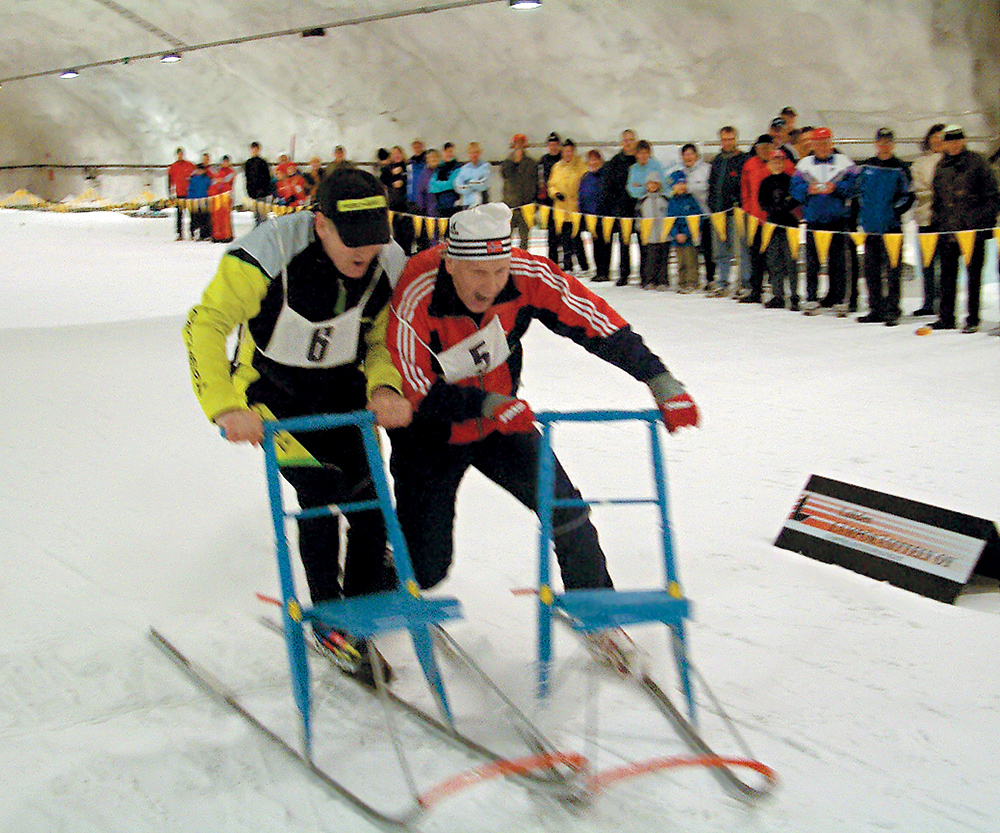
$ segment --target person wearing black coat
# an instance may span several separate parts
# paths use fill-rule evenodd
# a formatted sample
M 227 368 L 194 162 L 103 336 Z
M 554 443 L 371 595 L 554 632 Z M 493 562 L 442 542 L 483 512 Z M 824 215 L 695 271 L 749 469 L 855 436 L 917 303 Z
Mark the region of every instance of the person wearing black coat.
M 621 136 L 621 150 L 605 164 L 603 178 L 603 201 L 607 215 L 622 218 L 634 218 L 636 213 L 636 200 L 629 195 L 627 188 L 629 170 L 636 161 L 635 157 L 637 138 L 634 130 L 624 130 Z M 627 240 L 621 231 L 621 221 L 615 224 L 612 237 L 617 230 L 619 237 L 619 277 L 617 282 L 619 286 L 627 284 L 631 273 L 631 261 L 630 254 L 631 234 Z
M 981 278 L 985 253 L 985 243 L 991 234 L 1000 210 L 1000 189 L 987 161 L 982 155 L 967 149 L 964 131 L 957 124 L 945 127 L 943 156 L 936 169 L 933 182 L 932 224 L 940 235 L 939 244 L 941 255 L 941 294 L 938 320 L 929 326 L 937 330 L 955 328 L 955 307 L 959 261 L 962 255 L 959 241 L 953 232 L 976 231 L 972 255 L 967 265 L 968 281 L 967 317 L 963 333 L 976 333 L 980 323 Z
M 254 213 L 255 225 L 261 224 L 266 218 L 266 206 L 262 205 L 273 193 L 273 183 L 269 164 L 266 159 L 260 156 L 261 145 L 255 141 L 250 144 L 250 155 L 244 163 L 243 166 L 247 196 L 254 201 Z

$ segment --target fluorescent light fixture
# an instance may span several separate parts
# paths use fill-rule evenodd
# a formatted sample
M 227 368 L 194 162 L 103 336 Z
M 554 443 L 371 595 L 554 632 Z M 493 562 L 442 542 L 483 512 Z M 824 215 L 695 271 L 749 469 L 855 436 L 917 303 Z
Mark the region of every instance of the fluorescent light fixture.
M 60 74 L 60 78 L 67 79 L 75 78 L 80 74 L 74 69 L 66 69 Z
M 175 63 L 181 60 L 181 55 L 177 53 L 167 53 L 162 56 L 160 60 L 163 63 Z
M 509 6 L 512 8 L 521 10 L 538 8 L 541 4 L 541 0 L 509 0 Z

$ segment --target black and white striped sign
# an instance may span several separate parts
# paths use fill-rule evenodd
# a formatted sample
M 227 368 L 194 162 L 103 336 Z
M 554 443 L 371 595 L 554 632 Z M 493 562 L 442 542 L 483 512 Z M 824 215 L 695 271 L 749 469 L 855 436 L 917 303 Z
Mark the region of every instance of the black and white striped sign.
M 953 602 L 974 572 L 994 576 L 1000 575 L 1000 539 L 992 522 L 964 514 L 813 475 L 808 482 L 775 542 L 775 546 L 794 551 L 827 563 L 838 564 L 854 571 L 942 601 Z

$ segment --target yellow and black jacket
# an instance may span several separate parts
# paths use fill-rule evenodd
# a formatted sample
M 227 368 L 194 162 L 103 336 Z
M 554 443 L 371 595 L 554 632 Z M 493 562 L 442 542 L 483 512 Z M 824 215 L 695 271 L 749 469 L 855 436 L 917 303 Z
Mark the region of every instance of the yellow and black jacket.
M 183 333 L 188 353 L 193 387 L 201 406 L 209 420 L 226 411 L 260 404 L 279 417 L 363 409 L 372 390 L 382 385 L 401 391 L 401 380 L 384 345 L 389 299 L 407 258 L 393 241 L 383 247 L 364 277 L 358 280 L 343 278 L 330 260 L 315 234 L 313 212 L 304 211 L 275 218 L 257 227 L 227 250 L 200 303 L 190 309 Z M 331 368 L 302 368 L 281 364 L 265 356 L 256 344 L 267 345 L 284 301 L 283 265 L 287 269 L 288 307 L 311 321 L 324 321 L 356 306 L 372 280 L 377 282 L 362 311 L 358 350 L 354 362 Z M 239 329 L 234 360 L 229 357 L 226 342 L 235 329 Z

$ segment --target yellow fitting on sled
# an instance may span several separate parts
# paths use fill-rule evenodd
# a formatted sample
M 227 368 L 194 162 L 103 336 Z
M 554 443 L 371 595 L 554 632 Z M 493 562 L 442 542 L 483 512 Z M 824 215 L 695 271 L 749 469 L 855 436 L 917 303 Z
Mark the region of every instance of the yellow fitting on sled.
M 542 586 L 539 591 L 539 597 L 543 604 L 548 606 L 552 606 L 554 599 L 554 594 L 549 586 Z
M 668 591 L 671 596 L 676 599 L 683 599 L 683 593 L 681 588 L 679 584 L 675 581 L 671 581 L 668 586 Z
M 420 598 L 420 589 L 418 585 L 415 581 L 411 579 L 406 581 L 406 588 L 409 593 L 416 598 Z
M 302 622 L 302 609 L 296 599 L 290 599 L 287 605 L 288 616 L 295 622 Z

